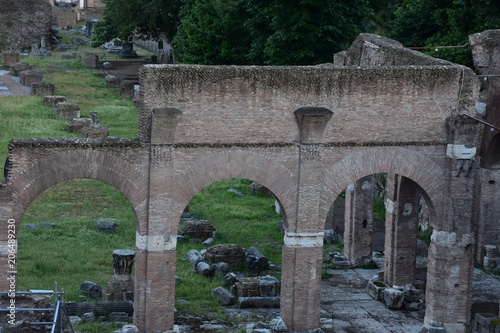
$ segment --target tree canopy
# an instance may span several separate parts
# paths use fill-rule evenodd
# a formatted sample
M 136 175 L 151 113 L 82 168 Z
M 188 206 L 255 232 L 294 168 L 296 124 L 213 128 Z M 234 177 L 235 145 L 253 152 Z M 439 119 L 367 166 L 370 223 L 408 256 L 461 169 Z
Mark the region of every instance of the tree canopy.
M 303 65 L 312 65 L 332 61 L 333 53 L 347 48 L 360 32 L 378 33 L 395 39 L 407 46 L 426 46 L 463 45 L 467 43 L 468 35 L 488 29 L 500 28 L 500 1 L 496 0 L 104 0 L 106 4 L 103 21 L 96 25 L 95 45 L 119 37 L 125 40 L 134 35 L 138 38 L 157 38 L 162 32 L 174 46 L 177 61 L 188 63 L 209 64 Z M 471 65 L 470 48 L 432 51 L 433 56 L 464 64 Z

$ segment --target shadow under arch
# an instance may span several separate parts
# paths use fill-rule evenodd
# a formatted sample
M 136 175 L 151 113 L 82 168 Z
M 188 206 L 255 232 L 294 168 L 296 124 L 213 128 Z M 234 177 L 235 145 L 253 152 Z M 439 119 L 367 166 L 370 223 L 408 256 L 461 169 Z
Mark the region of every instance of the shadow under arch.
M 279 201 L 282 207 L 285 212 L 293 212 L 294 203 L 296 198 L 297 176 L 281 164 L 264 155 L 253 152 L 231 149 L 226 151 L 211 154 L 196 160 L 179 175 L 174 181 L 174 185 L 180 195 L 175 198 L 178 204 L 179 211 L 175 215 L 180 216 L 184 208 L 195 195 L 208 185 L 224 179 L 235 178 L 242 178 L 251 180 L 260 183 L 271 191 Z
M 398 174 L 413 181 L 422 189 L 422 193 L 428 204 L 431 215 L 436 220 L 437 209 L 440 205 L 442 200 L 442 188 L 445 184 L 444 177 L 444 171 L 438 164 L 426 156 L 422 154 L 403 147 L 374 147 L 353 154 L 346 157 L 325 170 L 323 180 L 325 190 L 322 195 L 325 203 L 320 212 L 322 220 L 326 220 L 326 216 L 335 199 L 345 188 L 357 180 L 369 175 L 380 173 L 389 173 Z
M 125 195 L 132 206 L 136 219 L 136 228 L 138 232 L 146 228 L 147 190 L 147 180 L 145 172 L 116 155 L 112 153 L 93 150 L 80 150 L 74 149 L 49 155 L 40 159 L 18 172 L 14 168 L 12 176 L 8 180 L 13 192 L 13 212 L 15 221 L 21 221 L 25 211 L 29 206 L 41 193 L 55 185 L 64 181 L 82 178 L 99 180 L 112 186 Z

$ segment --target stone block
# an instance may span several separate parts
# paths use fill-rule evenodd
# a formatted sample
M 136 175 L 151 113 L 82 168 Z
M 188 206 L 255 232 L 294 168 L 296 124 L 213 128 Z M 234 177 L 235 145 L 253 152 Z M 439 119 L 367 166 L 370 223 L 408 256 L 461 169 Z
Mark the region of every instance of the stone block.
M 19 75 L 19 73 L 23 71 L 32 69 L 32 65 L 27 63 L 16 62 L 10 66 L 10 69 L 9 74 L 12 75 Z
M 384 282 L 376 280 L 377 281 L 371 280 L 368 281 L 366 292 L 369 295 L 374 299 L 378 301 L 383 301 L 384 299 L 384 290 L 389 287 L 384 283 Z
M 492 258 L 485 256 L 483 259 L 483 267 L 491 269 L 500 268 L 500 257 L 496 257 Z
M 476 313 L 475 316 L 475 320 L 478 324 L 478 325 L 486 327 L 489 325 L 492 320 L 497 319 L 496 316 L 491 313 Z
M 231 270 L 231 268 L 229 264 L 224 262 L 220 262 L 213 265 L 212 268 L 216 276 L 221 277 L 222 277 L 228 274 Z
M 232 305 L 236 303 L 237 298 L 233 295 L 226 289 L 222 287 L 218 287 L 216 288 L 211 290 L 211 292 L 212 296 L 216 298 L 224 305 Z
M 44 98 L 44 102 L 45 104 L 50 106 L 54 106 L 58 103 L 66 102 L 66 97 L 64 96 L 45 96 Z
M 130 98 L 134 98 L 134 94 L 136 81 L 130 80 L 122 80 L 119 86 L 119 95 L 123 97 Z
M 222 278 L 222 282 L 223 286 L 228 287 L 230 287 L 234 285 L 238 280 L 237 275 L 231 272 L 227 274 Z
M 80 116 L 80 108 L 78 104 L 77 103 L 65 102 L 60 102 L 55 105 L 55 110 L 56 114 L 57 114 L 64 119 L 71 120 L 75 118 L 79 118 Z
M 86 126 L 88 127 L 83 127 L 80 131 L 83 138 L 106 138 L 110 135 L 110 131 L 108 128 L 101 126 L 96 127 L 90 126 Z
M 218 244 L 208 248 L 204 255 L 204 259 L 212 263 L 225 262 L 229 264 L 232 268 L 236 268 L 241 266 L 245 261 L 245 250 L 238 245 L 234 244 Z
M 335 268 L 338 269 L 349 269 L 351 268 L 351 264 L 350 261 L 335 261 Z
M 260 296 L 265 297 L 275 297 L 280 295 L 280 291 L 281 285 L 280 281 L 275 277 L 267 275 L 262 277 L 261 278 L 259 282 L 260 284 Z
M 280 306 L 280 298 L 278 297 L 239 297 L 238 300 L 238 307 L 241 308 L 279 308 Z
M 90 53 L 84 53 L 81 58 L 81 64 L 86 67 L 93 68 L 98 68 L 99 66 L 99 58 L 96 54 Z
M 20 61 L 20 57 L 21 57 L 19 52 L 2 52 L 2 63 L 5 65 L 9 66 Z
M 105 76 L 105 81 L 106 85 L 113 87 L 119 88 L 119 87 L 121 83 L 122 79 L 116 76 L 108 74 L 108 75 Z
M 50 83 L 40 82 L 34 82 L 36 83 L 31 84 L 31 95 L 32 95 L 42 96 L 53 95 L 55 91 L 55 87 L 54 85 Z
M 244 278 L 241 278 L 235 285 L 238 297 L 260 297 L 260 277 L 248 277 Z
M 79 133 L 84 127 L 88 127 L 91 123 L 91 119 L 89 118 L 74 118 L 71 122 L 66 125 L 66 131 L 69 133 Z
M 40 71 L 36 70 L 26 70 L 19 73 L 20 79 L 20 84 L 27 86 L 31 86 L 33 83 L 42 82 L 43 78 L 43 74 Z
M 187 236 L 191 238 L 198 238 L 204 241 L 205 240 L 213 237 L 216 229 L 211 223 L 205 220 L 190 220 L 184 222 L 180 227 L 178 233 L 183 236 Z
M 404 293 L 403 291 L 392 288 L 386 288 L 383 293 L 384 301 L 387 307 L 390 309 L 396 310 L 401 309 L 404 299 Z
M 112 232 L 117 231 L 118 227 L 118 225 L 116 222 L 104 221 L 97 221 L 96 224 L 96 230 L 104 232 Z

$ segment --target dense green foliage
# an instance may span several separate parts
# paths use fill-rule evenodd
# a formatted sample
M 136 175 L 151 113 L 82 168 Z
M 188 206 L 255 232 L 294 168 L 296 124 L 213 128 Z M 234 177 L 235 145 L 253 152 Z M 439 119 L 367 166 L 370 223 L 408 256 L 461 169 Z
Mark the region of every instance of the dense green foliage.
M 276 0 L 172 0 L 168 1 L 152 0 L 107 0 L 104 21 L 97 26 L 98 41 L 102 42 L 117 36 L 128 39 L 134 31 L 141 37 L 157 36 L 162 30 L 175 48 L 178 61 L 186 63 L 211 64 L 306 65 L 331 62 L 333 53 L 347 48 L 360 31 L 385 35 L 400 41 L 406 46 L 434 46 L 465 45 L 469 34 L 500 27 L 500 2 L 496 0 Z M 458 49 L 440 49 L 437 55 L 433 50 L 431 55 L 471 66 L 471 57 L 469 48 Z
M 397 9 L 390 33 L 391 37 L 401 42 L 406 46 L 460 46 L 468 43 L 468 35 L 489 29 L 500 28 L 500 2 L 496 0 L 405 0 Z M 431 55 L 454 62 L 472 66 L 472 56 L 469 48 L 460 48 L 458 49 L 440 49 L 436 52 L 431 50 Z
M 163 32 L 168 39 L 172 39 L 176 33 L 179 22 L 179 13 L 181 0 L 170 0 L 166 1 L 160 0 L 104 0 L 106 6 L 103 17 L 103 21 L 97 23 L 95 29 L 96 36 L 93 41 L 93 46 L 98 46 L 105 42 L 117 37 L 127 41 L 134 34 L 143 39 L 156 38 Z
M 333 54 L 348 47 L 360 31 L 364 30 L 369 12 L 366 0 L 344 0 L 340 1 L 322 0 L 303 0 L 283 1 L 247 0 L 246 5 L 249 15 L 246 24 L 250 29 L 253 39 L 250 51 L 250 61 L 255 64 L 284 65 L 306 65 L 331 62 Z
M 181 12 L 182 21 L 177 36 L 173 39 L 173 43 L 182 62 L 189 63 L 213 65 L 224 64 L 243 64 L 247 63 L 248 46 L 250 41 L 249 30 L 241 23 L 244 21 L 245 13 L 240 0 L 208 0 L 204 1 L 192 0 L 184 0 L 184 5 Z

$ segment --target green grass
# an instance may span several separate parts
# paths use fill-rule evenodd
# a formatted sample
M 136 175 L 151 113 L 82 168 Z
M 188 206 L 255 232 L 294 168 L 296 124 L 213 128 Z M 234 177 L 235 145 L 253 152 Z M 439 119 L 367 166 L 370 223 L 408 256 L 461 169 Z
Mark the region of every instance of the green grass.
M 216 228 L 216 235 L 215 242 L 210 245 L 229 243 L 237 244 L 243 247 L 255 246 L 274 264 L 281 264 L 281 247 L 283 243 L 283 234 L 276 228 L 281 217 L 269 206 L 275 202 L 272 197 L 250 194 L 247 187 L 252 181 L 241 179 L 228 179 L 213 184 L 205 188 L 190 201 L 190 214 L 200 219 L 205 219 L 211 222 Z M 215 277 L 208 278 L 192 273 L 192 268 L 186 259 L 186 253 L 191 249 L 201 250 L 208 247 L 200 244 L 186 243 L 179 243 L 177 249 L 177 275 L 181 278 L 181 282 L 177 285 L 176 292 L 177 299 L 176 306 L 178 310 L 186 309 L 198 313 L 214 312 L 219 313 L 221 308 L 217 300 L 210 295 L 210 290 L 221 285 L 221 278 Z M 247 194 L 241 197 L 228 191 L 231 187 Z
M 117 249 L 135 249 L 135 216 L 131 206 L 123 194 L 109 185 L 95 180 L 79 179 L 61 183 L 44 192 L 29 207 L 22 221 L 19 232 L 18 271 L 18 290 L 37 289 L 52 289 L 55 281 L 65 292 L 65 298 L 69 301 L 77 301 L 80 294 L 79 285 L 87 279 L 104 287 L 113 275 L 112 252 Z M 98 232 L 94 227 L 97 220 L 113 221 L 119 224 L 118 231 L 113 233 Z M 39 222 L 50 222 L 58 224 L 55 228 L 50 228 L 38 226 Z M 29 229 L 25 226 L 29 223 L 37 225 L 38 229 Z

